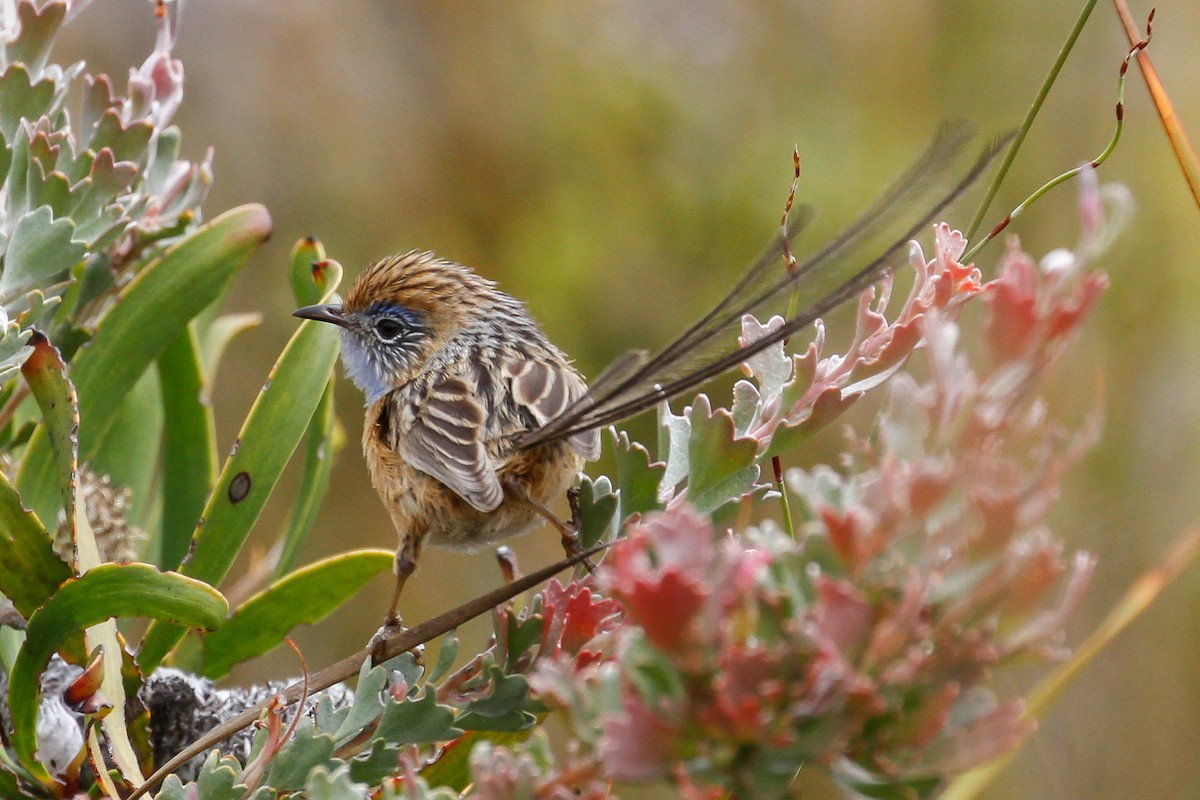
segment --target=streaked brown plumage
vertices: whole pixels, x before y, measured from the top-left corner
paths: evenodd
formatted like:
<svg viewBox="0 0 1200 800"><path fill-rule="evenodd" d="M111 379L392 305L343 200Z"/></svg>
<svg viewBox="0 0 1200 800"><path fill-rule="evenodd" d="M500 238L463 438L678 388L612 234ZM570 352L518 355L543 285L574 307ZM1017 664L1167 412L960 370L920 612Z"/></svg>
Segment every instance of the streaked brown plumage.
<svg viewBox="0 0 1200 800"><path fill-rule="evenodd" d="M618 360L589 386L519 303L467 268L422 251L386 258L359 274L341 305L309 306L294 314L341 326L344 368L368 398L363 447L373 481L399 533L396 598L418 561L423 544L471 548L522 533L550 515L545 509L567 491L586 461L599 456L598 429L683 393L785 338L867 287L906 253L906 243L928 225L983 172L1000 145L993 142L966 172L945 186L968 135L962 127L945 126L920 159L844 233L790 271L774 267L780 244L769 249L710 313L652 359L638 353ZM802 309L770 336L738 351L730 332L743 316L795 291ZM727 352L713 356L711 350L723 343ZM388 622L396 621L394 602Z"/></svg>
<svg viewBox="0 0 1200 800"><path fill-rule="evenodd" d="M341 305L305 309L305 315L342 326L342 362L369 402L362 444L373 482L400 536L396 570L401 585L417 564L423 544L471 549L530 530L546 513L544 509L564 495L586 461L599 456L599 437L594 429L527 448L515 447L515 438L554 419L586 391L586 383L562 352L552 345L521 304L467 268L423 252L411 252L381 260L359 275Z"/></svg>

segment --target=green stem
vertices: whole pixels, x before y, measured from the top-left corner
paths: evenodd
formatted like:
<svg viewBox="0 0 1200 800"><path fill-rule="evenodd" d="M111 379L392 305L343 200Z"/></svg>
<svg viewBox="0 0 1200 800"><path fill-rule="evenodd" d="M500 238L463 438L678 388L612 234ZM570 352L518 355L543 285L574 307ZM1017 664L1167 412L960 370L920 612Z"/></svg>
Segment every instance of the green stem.
<svg viewBox="0 0 1200 800"><path fill-rule="evenodd" d="M1148 23L1145 38L1135 44L1128 52L1123 60L1118 79L1116 111L1116 124L1109 142L1100 155L1091 161L1065 172L1050 180L1018 205L985 237L977 242L964 254L962 261L967 264L986 244L992 240L1027 208L1035 201L1057 186L1077 176L1087 169L1095 169L1105 162L1117 146L1123 130L1124 116L1124 91L1128 68L1133 57L1148 46L1151 35L1150 23Z"/></svg>
<svg viewBox="0 0 1200 800"><path fill-rule="evenodd" d="M1096 3L1096 0L1086 0L1084 7L1052 66L1011 143L999 168L967 230L967 240L972 241L1009 170L1034 121L1084 27Z"/></svg>
<svg viewBox="0 0 1200 800"><path fill-rule="evenodd" d="M773 471L775 481L779 491L783 523L785 530L791 539L796 539L795 531L790 510L790 502L788 496L786 487L783 480L783 474L780 456L774 455L771 460Z"/></svg>

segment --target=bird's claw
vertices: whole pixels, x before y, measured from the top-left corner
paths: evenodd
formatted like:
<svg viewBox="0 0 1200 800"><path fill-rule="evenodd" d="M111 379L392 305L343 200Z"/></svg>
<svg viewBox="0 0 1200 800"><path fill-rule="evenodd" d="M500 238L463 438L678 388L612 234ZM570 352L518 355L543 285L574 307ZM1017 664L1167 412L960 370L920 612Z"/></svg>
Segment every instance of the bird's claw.
<svg viewBox="0 0 1200 800"><path fill-rule="evenodd" d="M377 666L388 660L387 653L387 644L390 639L402 633L407 629L403 624L401 618L397 615L389 613L385 618L384 624L377 630L368 643L367 648L370 655L372 667ZM417 658L421 658L418 653Z"/></svg>

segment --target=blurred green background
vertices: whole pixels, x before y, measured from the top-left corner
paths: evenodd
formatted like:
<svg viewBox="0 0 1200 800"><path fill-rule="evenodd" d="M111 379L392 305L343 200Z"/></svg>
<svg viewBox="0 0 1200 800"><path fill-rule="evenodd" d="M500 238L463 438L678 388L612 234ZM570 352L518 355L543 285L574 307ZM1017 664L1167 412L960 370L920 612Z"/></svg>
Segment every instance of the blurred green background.
<svg viewBox="0 0 1200 800"><path fill-rule="evenodd" d="M713 301L774 231L791 178L791 147L798 143L805 168L799 198L820 210L811 244L846 223L926 143L940 119L966 117L990 135L1018 124L1082 3L1011 2L619 0L584 4L283 0L210 0L185 6L177 50L188 76L179 122L191 157L214 145L216 184L206 206L208 217L243 201L263 201L275 217L275 238L246 270L229 299L233 310L261 310L265 323L239 340L220 374L216 401L221 440L228 444L295 322L286 277L286 251L299 236L316 234L350 274L389 252L424 247L473 266L527 303L555 341L590 375L626 347L661 344ZM1070 630L1073 644L1091 630L1123 590L1200 511L1200 279L1200 221L1136 71L1129 82L1126 136L1100 177L1128 185L1138 206L1133 223L1098 265L1112 275L1112 289L1056 380L1055 409L1074 422L1092 400L1095 373L1106 383L1107 422L1102 442L1067 480L1053 526L1069 547L1093 550L1101 559L1092 591ZM989 798L1174 798L1200 795L1200 568L1194 568L1077 682ZM1052 175L1098 154L1111 134L1117 69L1127 46L1110 6L1099 4L1016 165L990 221ZM358 454L362 398L345 382L337 395L348 439L305 560L353 546L392 546L395 537ZM154 31L145 0L102 0L69 29L59 55L120 76L150 52ZM1150 51L1186 125L1200 136L1200 3L1164 2ZM410 621L440 612L501 580L490 554L429 553L403 600ZM296 637L316 667L361 646L378 625L390 586L381 578L350 607ZM1012 228L1035 257L1077 241L1076 191L1068 185L1045 199ZM556 535L528 536L516 547L527 570L558 557ZM296 673L293 654L279 651L236 675L241 681ZM262 548L271 542L290 500L285 489L273 502L257 531ZM842 440L835 430L816 443L805 461L835 459ZM975 207L965 202L948 220L964 227ZM1013 692L1042 672L1000 679ZM1000 250L992 246L977 261L988 275ZM478 644L485 626L463 631Z"/></svg>

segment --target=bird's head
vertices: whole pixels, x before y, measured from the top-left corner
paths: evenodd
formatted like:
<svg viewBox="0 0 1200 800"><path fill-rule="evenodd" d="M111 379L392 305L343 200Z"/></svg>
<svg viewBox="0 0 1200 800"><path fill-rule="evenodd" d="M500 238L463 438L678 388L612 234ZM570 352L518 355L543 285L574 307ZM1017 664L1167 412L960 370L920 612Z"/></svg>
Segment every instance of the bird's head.
<svg viewBox="0 0 1200 800"><path fill-rule="evenodd" d="M369 403L410 380L427 358L447 341L463 330L484 298L493 292L493 284L463 266L440 259L428 252L411 252L386 258L370 266L357 277L342 303L307 306L294 312L294 316L334 324L341 328L342 358L347 374L365 395Z"/></svg>

